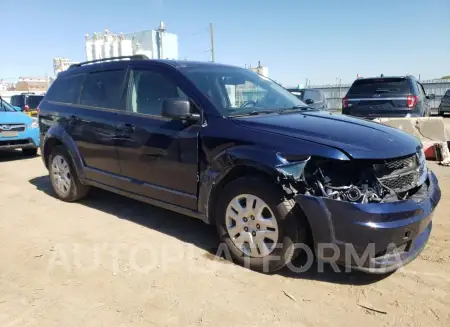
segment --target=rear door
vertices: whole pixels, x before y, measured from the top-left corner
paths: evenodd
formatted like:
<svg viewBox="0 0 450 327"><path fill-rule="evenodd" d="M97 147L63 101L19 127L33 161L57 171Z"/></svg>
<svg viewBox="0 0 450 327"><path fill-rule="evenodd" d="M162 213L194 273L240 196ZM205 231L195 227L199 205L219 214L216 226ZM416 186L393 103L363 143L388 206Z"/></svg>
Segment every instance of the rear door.
<svg viewBox="0 0 450 327"><path fill-rule="evenodd" d="M398 78L372 78L356 80L352 85L347 94L348 106L344 109L344 113L351 115L365 117L393 117L391 116L403 117L412 112L408 105L407 96L413 93L412 86L407 78L398 77Z"/></svg>
<svg viewBox="0 0 450 327"><path fill-rule="evenodd" d="M126 106L125 102L127 81L127 72L126 68L117 68L108 70L92 71L86 75L82 85L79 103L79 107L70 115L72 137L75 141L86 166L86 177L93 180L116 187L120 187L121 183L119 176L120 174L120 169L116 144L118 117L118 113L125 111Z"/></svg>

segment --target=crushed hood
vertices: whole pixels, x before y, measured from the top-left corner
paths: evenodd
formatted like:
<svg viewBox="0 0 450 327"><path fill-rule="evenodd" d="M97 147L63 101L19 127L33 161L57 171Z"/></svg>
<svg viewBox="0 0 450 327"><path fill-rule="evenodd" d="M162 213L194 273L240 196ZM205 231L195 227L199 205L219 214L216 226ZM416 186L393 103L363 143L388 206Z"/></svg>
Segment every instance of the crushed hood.
<svg viewBox="0 0 450 327"><path fill-rule="evenodd" d="M339 149L356 159L385 159L399 157L415 153L421 146L420 140L406 132L381 124L344 115L313 111L307 112L262 115L254 116L236 117L232 120L238 125L244 127L292 137L325 145Z"/></svg>

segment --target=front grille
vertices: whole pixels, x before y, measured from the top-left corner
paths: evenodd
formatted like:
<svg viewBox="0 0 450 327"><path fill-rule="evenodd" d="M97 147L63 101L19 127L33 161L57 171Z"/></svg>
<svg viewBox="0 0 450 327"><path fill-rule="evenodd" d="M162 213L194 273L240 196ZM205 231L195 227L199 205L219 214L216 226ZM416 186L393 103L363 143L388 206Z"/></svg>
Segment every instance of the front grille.
<svg viewBox="0 0 450 327"><path fill-rule="evenodd" d="M417 178L418 180L418 175L416 171L414 171L404 175L383 179L380 180L381 183L388 188L392 189L397 192L403 192L408 190L416 186Z"/></svg>
<svg viewBox="0 0 450 327"><path fill-rule="evenodd" d="M375 174L381 184L387 188L392 190L397 193L400 192L405 192L418 186L424 181L421 179L425 173L426 165L425 161L421 159L420 153L397 159L386 160L381 164L374 165Z"/></svg>
<svg viewBox="0 0 450 327"><path fill-rule="evenodd" d="M11 131L12 132L21 132L25 131L26 126L23 124L0 124L0 132L4 132L3 131L7 132Z"/></svg>
<svg viewBox="0 0 450 327"><path fill-rule="evenodd" d="M390 160L386 161L385 166L390 169L401 169L414 166L415 160L416 156L410 156L405 158L396 160Z"/></svg>

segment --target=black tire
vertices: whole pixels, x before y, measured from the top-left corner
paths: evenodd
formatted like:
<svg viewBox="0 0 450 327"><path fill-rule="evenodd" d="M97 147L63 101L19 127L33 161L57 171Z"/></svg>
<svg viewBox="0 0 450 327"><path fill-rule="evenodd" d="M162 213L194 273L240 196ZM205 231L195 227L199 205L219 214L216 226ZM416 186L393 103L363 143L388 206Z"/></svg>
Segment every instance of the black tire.
<svg viewBox="0 0 450 327"><path fill-rule="evenodd" d="M268 273L274 272L280 269L297 257L300 251L296 248L295 244L300 243L307 244L309 237L309 226L302 213L294 209L295 202L292 200L286 200L285 195L281 188L274 184L262 178L256 177L241 177L227 184L219 195L215 211L216 227L222 244L226 244L233 262L251 269L257 271ZM278 229L278 245L268 256L262 257L250 257L240 250L233 242L226 228L226 211L229 203L232 199L241 194L251 194L256 196L263 200L269 207L272 211L277 221Z"/></svg>
<svg viewBox="0 0 450 327"><path fill-rule="evenodd" d="M63 201L70 202L74 202L79 200L85 197L88 193L89 187L81 184L73 164L73 160L67 150L64 146L56 146L52 151L49 157L48 163L49 167L50 181L53 189L59 199ZM61 192L56 185L55 181L54 168L52 164L53 160L56 156L60 156L68 163L70 174L70 186L67 192Z"/></svg>
<svg viewBox="0 0 450 327"><path fill-rule="evenodd" d="M445 113L443 112L438 112L438 115L442 117L446 116L445 115Z"/></svg>
<svg viewBox="0 0 450 327"><path fill-rule="evenodd" d="M28 156L36 156L37 154L38 149L36 148L26 148L22 149L22 151L23 155Z"/></svg>

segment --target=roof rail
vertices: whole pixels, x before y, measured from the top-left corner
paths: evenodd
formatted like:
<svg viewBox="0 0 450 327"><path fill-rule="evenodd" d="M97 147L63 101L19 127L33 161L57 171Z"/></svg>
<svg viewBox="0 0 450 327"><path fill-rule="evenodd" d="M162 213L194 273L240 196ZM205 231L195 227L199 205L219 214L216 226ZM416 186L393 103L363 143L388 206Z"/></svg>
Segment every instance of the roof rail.
<svg viewBox="0 0 450 327"><path fill-rule="evenodd" d="M69 68L69 69L77 67L81 67L81 66L93 63L104 62L117 60L126 59L131 59L129 60L135 59L140 60L144 60L151 59L144 55L131 55L129 56L123 56L111 57L93 60L70 65Z"/></svg>

